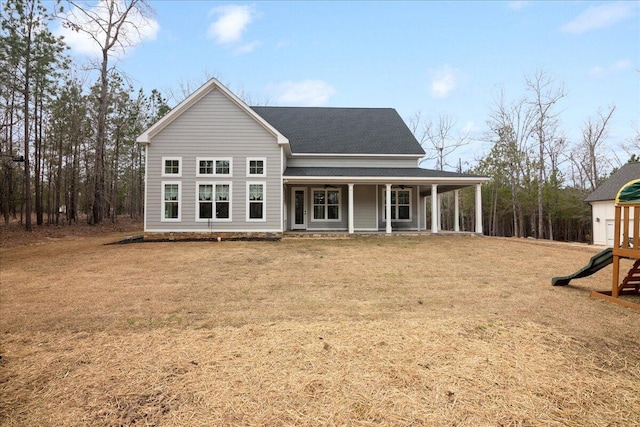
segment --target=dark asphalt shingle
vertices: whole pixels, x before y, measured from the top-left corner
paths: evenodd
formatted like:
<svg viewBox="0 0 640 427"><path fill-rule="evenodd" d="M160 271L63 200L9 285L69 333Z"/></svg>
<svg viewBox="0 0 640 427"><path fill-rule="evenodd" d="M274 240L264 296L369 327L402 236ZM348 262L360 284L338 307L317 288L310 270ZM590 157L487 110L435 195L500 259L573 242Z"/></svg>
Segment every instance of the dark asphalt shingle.
<svg viewBox="0 0 640 427"><path fill-rule="evenodd" d="M389 108L335 108L313 107L263 107L253 106L253 110L289 139L291 149L293 153L363 154L410 155L424 155L424 151L395 109Z"/></svg>
<svg viewBox="0 0 640 427"><path fill-rule="evenodd" d="M627 183L635 179L640 179L640 162L633 162L624 165L585 199L585 202L592 202L599 201L614 200L619 190Z"/></svg>

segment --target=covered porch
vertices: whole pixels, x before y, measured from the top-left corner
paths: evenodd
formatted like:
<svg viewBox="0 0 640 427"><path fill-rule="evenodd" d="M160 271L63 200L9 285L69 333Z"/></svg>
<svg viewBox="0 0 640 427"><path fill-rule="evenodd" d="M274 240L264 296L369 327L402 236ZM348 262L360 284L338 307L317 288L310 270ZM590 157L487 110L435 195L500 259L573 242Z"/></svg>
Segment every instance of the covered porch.
<svg viewBox="0 0 640 427"><path fill-rule="evenodd" d="M443 193L454 193L453 223L450 232L462 232L460 224L460 189L474 187L474 229L465 231L482 234L482 212L481 185L489 178L451 172L411 168L287 168L283 178L283 230L287 232L328 234L335 231L345 235L373 233L395 234L400 233L422 233L437 234L443 231L440 223Z"/></svg>

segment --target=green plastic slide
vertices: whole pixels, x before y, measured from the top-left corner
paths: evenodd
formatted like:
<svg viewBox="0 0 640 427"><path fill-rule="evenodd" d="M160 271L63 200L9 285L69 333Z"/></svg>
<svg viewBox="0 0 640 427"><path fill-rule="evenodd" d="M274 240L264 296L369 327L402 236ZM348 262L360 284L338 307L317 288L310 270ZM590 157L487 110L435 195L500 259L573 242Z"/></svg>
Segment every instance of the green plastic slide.
<svg viewBox="0 0 640 427"><path fill-rule="evenodd" d="M563 286L568 285L571 280L574 279L589 276L600 270L613 262L613 257L612 248L608 248L595 255L591 258L586 266L571 275L559 277L554 277L552 280L552 286Z"/></svg>

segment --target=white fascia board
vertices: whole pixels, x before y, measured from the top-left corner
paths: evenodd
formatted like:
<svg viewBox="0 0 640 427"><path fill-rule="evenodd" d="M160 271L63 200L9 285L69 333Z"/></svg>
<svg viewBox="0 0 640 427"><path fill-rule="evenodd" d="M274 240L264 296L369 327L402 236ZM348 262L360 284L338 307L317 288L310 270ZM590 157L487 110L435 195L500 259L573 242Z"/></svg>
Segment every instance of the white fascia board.
<svg viewBox="0 0 640 427"><path fill-rule="evenodd" d="M212 78L175 107L136 139L137 143L150 143L150 139L158 133L185 111L207 94L213 90L218 89L240 108L268 131L275 136L279 145L289 145L289 140L254 111L245 103L216 79Z"/></svg>
<svg viewBox="0 0 640 427"><path fill-rule="evenodd" d="M471 177L467 178L445 177L384 177L380 176L364 177L352 177L320 176L316 177L302 176L298 177L294 176L283 176L283 183L287 184L328 182L341 183L378 183L382 182L396 184L394 183L402 184L413 183L420 184L424 183L443 184L466 184L470 185L481 184L491 180L487 177Z"/></svg>

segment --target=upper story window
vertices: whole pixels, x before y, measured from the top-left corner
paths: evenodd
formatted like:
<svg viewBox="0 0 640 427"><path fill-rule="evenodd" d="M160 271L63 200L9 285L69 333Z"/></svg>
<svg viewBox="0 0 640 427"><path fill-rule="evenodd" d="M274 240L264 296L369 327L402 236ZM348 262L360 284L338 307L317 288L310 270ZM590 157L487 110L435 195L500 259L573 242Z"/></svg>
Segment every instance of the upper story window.
<svg viewBox="0 0 640 427"><path fill-rule="evenodd" d="M266 158L247 158L247 177L266 177Z"/></svg>
<svg viewBox="0 0 640 427"><path fill-rule="evenodd" d="M232 176L232 159L228 158L221 159L217 158L210 158L198 157L196 160L196 176L200 177L209 176Z"/></svg>
<svg viewBox="0 0 640 427"><path fill-rule="evenodd" d="M182 157L162 157L162 176L181 177L182 171Z"/></svg>
<svg viewBox="0 0 640 427"><path fill-rule="evenodd" d="M220 160L216 160L215 163L215 174L218 175L231 175L231 159L222 159Z"/></svg>

